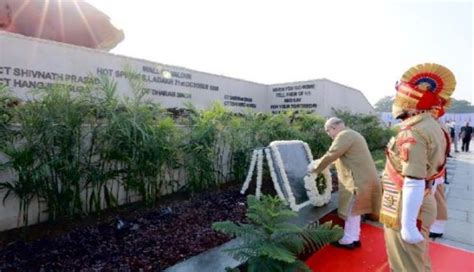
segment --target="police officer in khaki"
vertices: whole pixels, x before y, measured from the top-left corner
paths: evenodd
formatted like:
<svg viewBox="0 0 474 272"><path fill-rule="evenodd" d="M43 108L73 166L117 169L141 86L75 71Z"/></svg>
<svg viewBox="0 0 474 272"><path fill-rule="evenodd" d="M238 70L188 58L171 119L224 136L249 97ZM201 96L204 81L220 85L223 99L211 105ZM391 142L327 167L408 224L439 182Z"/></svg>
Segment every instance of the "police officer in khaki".
<svg viewBox="0 0 474 272"><path fill-rule="evenodd" d="M339 195L338 216L345 219L344 232L344 236L337 242L332 245L349 249L354 249L361 246L360 239L360 223L362 214L374 214L377 218L380 207L381 191L381 187L375 164L371 155L364 137L356 131L345 127L344 121L334 117L327 120L324 128L333 141L327 153L320 160L317 166L314 162L308 165L308 172L314 172L319 173L335 161L336 169L338 174L339 186Z"/></svg>
<svg viewBox="0 0 474 272"><path fill-rule="evenodd" d="M384 225L384 233L389 264L393 271L431 271L431 266L428 252L429 230L436 217L436 206L434 197L431 191L434 181L444 174L447 144L446 136L436 118L444 114L444 108L450 98L455 86L454 75L445 67L431 63L426 63L414 67L406 71L396 86L397 91L392 109L394 117L402 120L397 135L390 140L386 150L387 160L382 180L383 193L380 220Z"/></svg>

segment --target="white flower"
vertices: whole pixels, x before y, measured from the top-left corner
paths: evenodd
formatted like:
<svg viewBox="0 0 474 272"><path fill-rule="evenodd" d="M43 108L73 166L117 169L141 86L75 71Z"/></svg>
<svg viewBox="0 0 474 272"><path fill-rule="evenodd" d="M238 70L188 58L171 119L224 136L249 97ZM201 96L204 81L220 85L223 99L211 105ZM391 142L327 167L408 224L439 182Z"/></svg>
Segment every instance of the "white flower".
<svg viewBox="0 0 474 272"><path fill-rule="evenodd" d="M332 182L331 175L328 168L326 168L319 174L312 172L304 178L304 185L306 189L308 197L313 205L319 207L324 205L328 203L331 197L332 186ZM316 180L321 174L325 181L326 186L324 192L321 194L317 188ZM320 159L314 161L315 165L319 165Z"/></svg>
<svg viewBox="0 0 474 272"><path fill-rule="evenodd" d="M271 152L270 148L266 148L265 151L268 165L270 170L270 174L274 185L274 187L280 199L284 201L286 204L286 200L278 182L277 181L277 176L273 165L273 161L271 157Z"/></svg>
<svg viewBox="0 0 474 272"><path fill-rule="evenodd" d="M308 163L307 170L308 173L312 173L315 168L314 165L315 167L315 161L312 161L309 165Z"/></svg>
<svg viewBox="0 0 474 272"><path fill-rule="evenodd" d="M287 200L289 203L291 209L298 212L299 208L297 206L296 201L291 189L287 175L285 171L284 164L282 160L281 155L278 149L277 145L286 143L291 142L302 142L300 141L275 141L271 143L270 142L270 147L273 154L273 158L275 158L279 168L281 178L282 176L283 184L288 195L288 199ZM273 183L277 182L275 179Z"/></svg>
<svg viewBox="0 0 474 272"><path fill-rule="evenodd" d="M255 168L257 166L256 196L258 199L261 195L262 177L262 173L264 156L263 152L265 151L266 157L274 187L280 199L289 205L292 210L297 211L303 207L310 204L317 206L321 206L329 202L331 196L332 186L331 176L328 169L324 169L322 173L325 183L325 191L320 194L316 186L317 175L313 173L304 177L304 184L309 200L302 203L297 204L288 179L278 146L284 144L292 144L297 143L303 145L306 152L307 158L315 168L319 164L319 160L314 161L309 147L307 143L300 141L273 141L266 150L260 149L255 149L253 152L249 171L241 191L243 195L248 188ZM278 182L277 172L275 171L274 160L277 165L279 171L278 175L281 176L281 183ZM283 184L284 188L279 187Z"/></svg>
<svg viewBox="0 0 474 272"><path fill-rule="evenodd" d="M246 177L245 181L241 190L241 194L244 194L248 188L249 185L252 177L253 175L254 170L257 157L258 150L256 148L253 152L252 156L249 170Z"/></svg>
<svg viewBox="0 0 474 272"><path fill-rule="evenodd" d="M258 159L257 168L257 179L256 194L256 198L258 199L260 198L262 182L262 178L263 160L263 149L259 149L257 155Z"/></svg>

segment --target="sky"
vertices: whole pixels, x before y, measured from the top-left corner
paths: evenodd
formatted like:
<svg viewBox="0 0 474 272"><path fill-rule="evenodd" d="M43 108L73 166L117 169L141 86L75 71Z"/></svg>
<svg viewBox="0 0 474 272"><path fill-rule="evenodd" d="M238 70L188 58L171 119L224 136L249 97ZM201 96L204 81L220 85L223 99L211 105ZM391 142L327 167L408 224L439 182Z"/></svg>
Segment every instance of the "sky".
<svg viewBox="0 0 474 272"><path fill-rule="evenodd" d="M113 53L225 76L266 84L284 83L325 78L361 90L373 105L382 97L395 94L395 83L405 71L416 64L431 62L442 64L452 70L458 83L453 97L474 103L473 72L473 20L474 4L470 1L453 2L431 1L390 2L378 1L294 1L235 0L222 1L200 0L135 0L131 1L103 0L86 0L112 18L113 24L125 32L125 40L110 52Z"/></svg>

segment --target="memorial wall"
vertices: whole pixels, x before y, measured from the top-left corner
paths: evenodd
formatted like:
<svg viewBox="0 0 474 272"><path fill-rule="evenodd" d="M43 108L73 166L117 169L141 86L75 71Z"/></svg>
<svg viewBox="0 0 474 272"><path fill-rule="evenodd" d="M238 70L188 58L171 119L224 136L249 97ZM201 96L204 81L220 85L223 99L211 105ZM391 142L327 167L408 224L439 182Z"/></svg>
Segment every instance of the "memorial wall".
<svg viewBox="0 0 474 272"><path fill-rule="evenodd" d="M233 111L238 112L250 109L258 111L275 113L288 110L304 110L330 117L333 108L344 109L359 113L373 113L373 108L362 93L355 89L324 79L299 82L268 85L177 67L113 54L101 51L13 34L0 31L0 83L9 87L18 97L27 100L33 97L31 90L46 88L54 84L65 85L73 91L80 92L86 84L97 81L97 77L103 75L110 77L118 83L118 94L122 96L132 96L133 92L129 82L129 77L138 77L143 82L148 93L144 98L161 104L164 108L182 108L186 102L190 102L198 108L207 108L217 100Z"/></svg>
<svg viewBox="0 0 474 272"><path fill-rule="evenodd" d="M100 75L108 76L117 82L119 95L132 97L133 93L128 77L135 76L142 80L148 93L144 98L158 103L167 108L182 108L185 102L192 102L197 108L206 108L217 100L233 110L254 109L260 111L266 111L267 91L268 87L264 85L186 69L112 54L106 52L38 39L30 38L4 32L0 32L0 83L8 86L18 96L23 99L31 99L32 95L30 90L38 88L46 88L52 84L65 84L73 91L81 91L85 84L92 82Z"/></svg>
<svg viewBox="0 0 474 272"><path fill-rule="evenodd" d="M347 110L355 113L374 114L375 110L363 94L358 90L332 81L327 79L320 79L308 81L281 84L269 85L270 99L270 109L272 113L277 113L283 110L298 110L307 111L327 117L333 116L333 109Z"/></svg>

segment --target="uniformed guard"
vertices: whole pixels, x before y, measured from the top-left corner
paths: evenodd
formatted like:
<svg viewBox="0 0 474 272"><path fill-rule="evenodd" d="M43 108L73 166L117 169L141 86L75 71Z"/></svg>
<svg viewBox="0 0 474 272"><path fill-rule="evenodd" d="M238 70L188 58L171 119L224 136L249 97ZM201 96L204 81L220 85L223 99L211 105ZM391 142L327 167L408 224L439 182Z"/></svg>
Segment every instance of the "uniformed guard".
<svg viewBox="0 0 474 272"><path fill-rule="evenodd" d="M435 180L444 174L449 137L440 126L436 119L443 114L453 92L456 84L453 73L441 65L430 63L425 63L413 67L403 74L401 79L396 86L397 93L391 110L394 117L402 120L397 135L389 141L386 151L387 160L382 180L383 193L380 220L384 225L384 233L390 267L394 271L431 271L431 265L428 253L429 231L436 217L436 204L431 189Z"/></svg>

